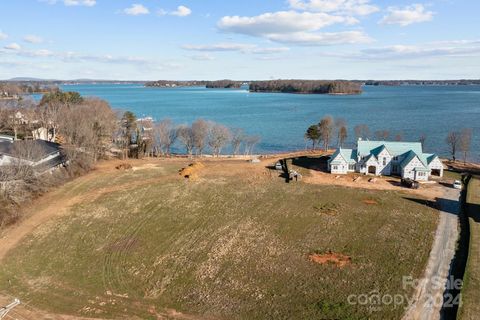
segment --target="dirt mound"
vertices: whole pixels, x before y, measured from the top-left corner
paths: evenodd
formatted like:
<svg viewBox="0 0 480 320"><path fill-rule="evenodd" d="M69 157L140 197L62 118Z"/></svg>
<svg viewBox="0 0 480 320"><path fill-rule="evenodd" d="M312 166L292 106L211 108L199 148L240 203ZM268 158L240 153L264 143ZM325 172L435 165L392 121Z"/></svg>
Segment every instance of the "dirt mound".
<svg viewBox="0 0 480 320"><path fill-rule="evenodd" d="M328 264L332 263L336 265L337 266L335 267L342 268L351 263L351 257L342 254L329 252L328 253L322 254L312 254L309 256L309 260L315 263L322 264Z"/></svg>
<svg viewBox="0 0 480 320"><path fill-rule="evenodd" d="M202 168L203 170L204 166L202 163L198 162L195 162L180 170L179 173L182 177L192 180L194 180L198 178L198 173Z"/></svg>
<svg viewBox="0 0 480 320"><path fill-rule="evenodd" d="M372 199L364 199L362 202L368 205L378 205L378 202L376 200Z"/></svg>
<svg viewBox="0 0 480 320"><path fill-rule="evenodd" d="M118 170L127 170L132 169L132 165L128 163L122 163L118 165L115 168Z"/></svg>

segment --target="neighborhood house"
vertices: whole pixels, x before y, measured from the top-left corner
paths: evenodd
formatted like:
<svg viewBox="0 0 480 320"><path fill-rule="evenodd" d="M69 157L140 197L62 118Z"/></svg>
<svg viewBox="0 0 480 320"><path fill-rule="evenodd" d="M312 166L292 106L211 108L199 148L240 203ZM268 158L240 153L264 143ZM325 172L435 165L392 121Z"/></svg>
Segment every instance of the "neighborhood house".
<svg viewBox="0 0 480 320"><path fill-rule="evenodd" d="M44 172L60 166L64 163L64 158L60 150L60 146L59 144L42 140L17 140L15 141L0 141L0 166L11 166L20 163L31 166L38 172Z"/></svg>
<svg viewBox="0 0 480 320"><path fill-rule="evenodd" d="M427 181L431 175L443 177L443 165L439 158L436 154L423 153L421 142L402 142L380 141L372 141L359 139L357 145L357 149L347 149L341 148L337 149L328 162L329 171L334 174L345 174L349 172L356 172L365 174L380 175L395 175L419 181Z"/></svg>

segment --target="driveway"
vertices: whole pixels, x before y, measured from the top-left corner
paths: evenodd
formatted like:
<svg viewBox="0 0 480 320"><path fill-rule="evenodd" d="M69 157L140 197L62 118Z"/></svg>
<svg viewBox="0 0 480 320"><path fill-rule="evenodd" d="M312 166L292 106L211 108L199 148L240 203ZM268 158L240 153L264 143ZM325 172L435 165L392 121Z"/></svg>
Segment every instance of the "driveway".
<svg viewBox="0 0 480 320"><path fill-rule="evenodd" d="M416 290L414 303L407 311L403 319L406 320L435 320L440 319L440 314L443 301L443 294L445 290L450 270L450 265L454 257L457 241L459 237L459 221L458 217L459 209L459 198L460 194L459 190L449 188L445 190L443 198L436 199L441 209L439 221L432 249L424 276Z"/></svg>

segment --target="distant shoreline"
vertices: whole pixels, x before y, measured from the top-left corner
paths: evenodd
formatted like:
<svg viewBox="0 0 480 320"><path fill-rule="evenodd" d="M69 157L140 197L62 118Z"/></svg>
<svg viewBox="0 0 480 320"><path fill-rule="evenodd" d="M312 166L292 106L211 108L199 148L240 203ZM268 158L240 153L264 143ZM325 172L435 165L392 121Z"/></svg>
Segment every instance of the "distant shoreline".
<svg viewBox="0 0 480 320"><path fill-rule="evenodd" d="M76 85L89 84L93 85L98 84L123 84L127 85L131 84L144 85L151 83L172 83L178 86L183 87L205 86L206 84L220 82L226 80L218 80L214 81L208 80L158 80L154 81L148 80L99 80L89 79L67 80L35 79L23 78L17 78L19 79L0 80L0 83L23 83L27 84L38 83L64 85ZM367 86L457 86L480 85L480 79L457 79L435 80L313 80L291 79L286 79L284 80L272 80L275 81L304 81L308 82L313 81L336 82L341 81L355 83ZM260 80L230 80L230 82L236 83L249 84L255 82L263 82ZM151 86L154 87L164 87L162 86Z"/></svg>

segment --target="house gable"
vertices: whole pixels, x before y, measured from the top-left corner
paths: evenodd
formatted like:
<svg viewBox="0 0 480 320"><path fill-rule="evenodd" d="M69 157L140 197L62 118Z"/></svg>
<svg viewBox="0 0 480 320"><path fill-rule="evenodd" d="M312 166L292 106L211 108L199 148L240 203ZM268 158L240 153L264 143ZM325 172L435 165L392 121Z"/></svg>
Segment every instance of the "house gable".
<svg viewBox="0 0 480 320"><path fill-rule="evenodd" d="M426 154L428 164L428 168L431 169L444 169L443 164L440 159L436 154Z"/></svg>

